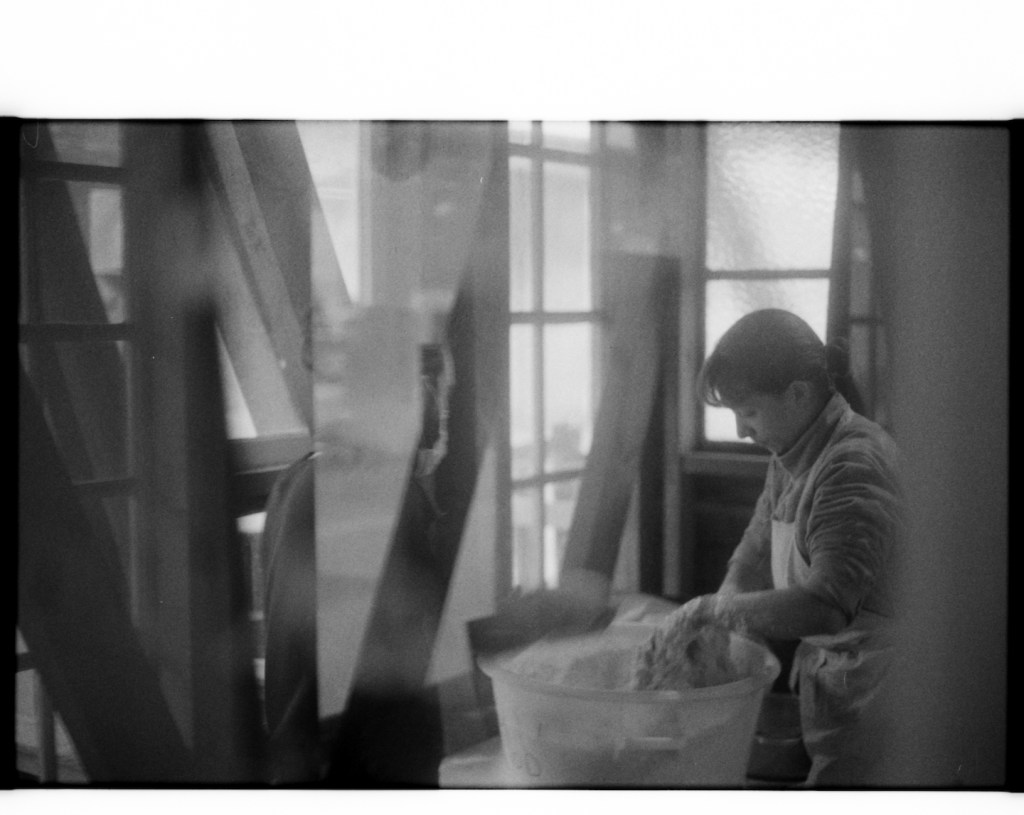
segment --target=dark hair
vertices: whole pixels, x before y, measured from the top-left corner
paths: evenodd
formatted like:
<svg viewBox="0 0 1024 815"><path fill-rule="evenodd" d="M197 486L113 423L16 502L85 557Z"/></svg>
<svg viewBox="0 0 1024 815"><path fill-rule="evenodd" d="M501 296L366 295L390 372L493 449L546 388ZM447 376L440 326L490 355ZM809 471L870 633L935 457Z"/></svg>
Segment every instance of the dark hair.
<svg viewBox="0 0 1024 815"><path fill-rule="evenodd" d="M824 397L836 391L836 379L846 379L848 356L844 342L836 342L825 345L810 326L796 314L780 309L763 309L745 315L726 331L700 372L697 388L700 399L713 406L735 404L755 393L779 395L794 381L809 381Z"/></svg>

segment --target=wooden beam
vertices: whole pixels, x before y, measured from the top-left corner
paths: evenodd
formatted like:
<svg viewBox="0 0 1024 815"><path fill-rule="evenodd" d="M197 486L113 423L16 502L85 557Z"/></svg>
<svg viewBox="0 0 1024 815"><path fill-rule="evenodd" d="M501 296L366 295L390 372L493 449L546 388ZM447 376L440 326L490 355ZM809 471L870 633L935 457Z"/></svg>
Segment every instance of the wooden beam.
<svg viewBox="0 0 1024 815"><path fill-rule="evenodd" d="M230 214L221 207L211 207L210 214L212 261L209 265L211 284L217 304L218 327L258 435L293 432L304 425L304 418L297 407L281 368L279 354L273 343L244 267L245 259L237 251L237 241L233 238Z"/></svg>
<svg viewBox="0 0 1024 815"><path fill-rule="evenodd" d="M305 151L296 121L236 123L234 128L247 163L256 193L264 214L267 230L297 314L303 318L311 306L311 282L310 273L313 261L312 240L319 235L323 245L316 247L318 261L324 265L319 271L336 283L331 292L342 300L338 305L349 306L351 302L337 258Z"/></svg>
<svg viewBox="0 0 1024 815"><path fill-rule="evenodd" d="M304 304L293 302L270 237L267 224L233 124L214 121L205 125L203 130L214 186L228 222L240 260L293 401L308 428L312 426L312 394L310 373L302 363L305 338L304 326L306 315L298 311Z"/></svg>

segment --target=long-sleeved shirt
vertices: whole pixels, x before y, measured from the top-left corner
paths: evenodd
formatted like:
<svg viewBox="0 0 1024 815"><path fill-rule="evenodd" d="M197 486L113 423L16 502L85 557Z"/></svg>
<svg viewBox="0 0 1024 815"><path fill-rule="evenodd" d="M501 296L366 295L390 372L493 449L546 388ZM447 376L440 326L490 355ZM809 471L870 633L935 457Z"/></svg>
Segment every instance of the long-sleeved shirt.
<svg viewBox="0 0 1024 815"><path fill-rule="evenodd" d="M842 395L835 394L800 438L784 454L771 456L764 488L750 522L730 560L730 570L741 565L755 574L764 589L772 586L771 557L772 520L795 524L796 549L808 568L803 570L802 587L844 613L849 629L874 628L880 618L890 618L894 612L893 582L897 551L903 530L903 502L899 474L901 457L892 439L876 424L854 412Z"/></svg>

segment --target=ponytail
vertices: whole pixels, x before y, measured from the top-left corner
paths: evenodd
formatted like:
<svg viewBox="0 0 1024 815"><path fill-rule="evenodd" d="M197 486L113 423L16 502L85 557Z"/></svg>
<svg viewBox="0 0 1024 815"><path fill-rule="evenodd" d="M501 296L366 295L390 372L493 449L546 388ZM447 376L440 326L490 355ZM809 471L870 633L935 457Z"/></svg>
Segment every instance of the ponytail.
<svg viewBox="0 0 1024 815"><path fill-rule="evenodd" d="M850 368L850 359L848 342L843 338L835 338L824 346L825 362L832 388L846 399L855 412L864 414L864 403L852 375Z"/></svg>

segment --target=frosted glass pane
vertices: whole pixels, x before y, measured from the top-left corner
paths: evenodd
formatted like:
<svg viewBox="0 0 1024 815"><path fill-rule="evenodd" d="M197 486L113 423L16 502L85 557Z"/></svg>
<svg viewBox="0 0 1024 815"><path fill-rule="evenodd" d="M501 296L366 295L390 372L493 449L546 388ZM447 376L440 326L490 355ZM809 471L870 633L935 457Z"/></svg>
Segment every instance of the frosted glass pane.
<svg viewBox="0 0 1024 815"><path fill-rule="evenodd" d="M544 121L542 125L543 146L547 148L586 152L590 150L591 136L590 122L558 121Z"/></svg>
<svg viewBox="0 0 1024 815"><path fill-rule="evenodd" d="M571 324L544 327L544 427L546 446L545 471L550 472L582 467L590 446L593 427L593 372L592 367L594 332L590 324Z"/></svg>
<svg viewBox="0 0 1024 815"><path fill-rule="evenodd" d="M509 206L510 232L510 308L514 311L534 310L532 218L532 191L533 179L530 159L511 156L509 181L510 199Z"/></svg>
<svg viewBox="0 0 1024 815"><path fill-rule="evenodd" d="M707 267L712 270L793 270L830 268L834 211L838 166L838 124L721 124L708 126L707 177Z"/></svg>
<svg viewBox="0 0 1024 815"><path fill-rule="evenodd" d="M532 137L532 121L511 121L508 123L509 135L509 140L511 143L527 145L531 143Z"/></svg>
<svg viewBox="0 0 1024 815"><path fill-rule="evenodd" d="M558 163L546 163L544 167L544 309L548 311L589 311L592 305L590 262L590 176L588 168Z"/></svg>
<svg viewBox="0 0 1024 815"><path fill-rule="evenodd" d="M540 516L540 490L536 488L525 488L512 491L512 585L528 589L540 587L542 578L542 562Z"/></svg>
<svg viewBox="0 0 1024 815"><path fill-rule="evenodd" d="M544 541L544 581L547 586L554 587L557 583L579 490L580 479L574 479L546 484L544 488L545 514Z"/></svg>
<svg viewBox="0 0 1024 815"><path fill-rule="evenodd" d="M529 325L513 325L510 330L510 381L511 469L513 478L525 478L535 475L539 470L538 453L539 449L536 426L536 396L534 384L535 366L535 328Z"/></svg>
<svg viewBox="0 0 1024 815"><path fill-rule="evenodd" d="M706 291L705 326L705 357L709 356L722 335L742 316L752 311L764 308L781 308L791 311L806 320L824 342L826 332L829 283L827 278L810 279L746 280L708 280ZM704 406L705 426L705 438L711 441L740 441L736 436L734 415L729 409Z"/></svg>

